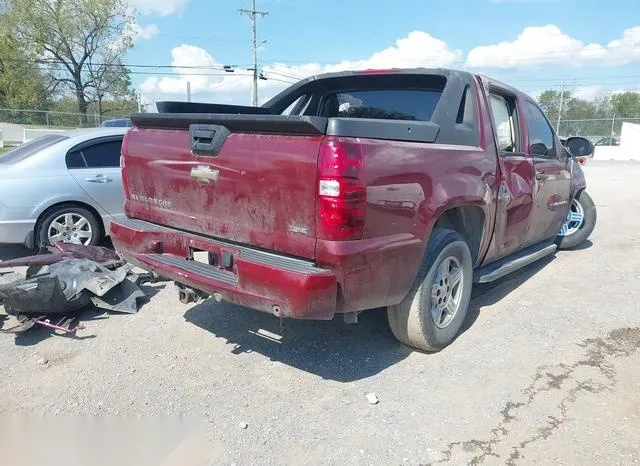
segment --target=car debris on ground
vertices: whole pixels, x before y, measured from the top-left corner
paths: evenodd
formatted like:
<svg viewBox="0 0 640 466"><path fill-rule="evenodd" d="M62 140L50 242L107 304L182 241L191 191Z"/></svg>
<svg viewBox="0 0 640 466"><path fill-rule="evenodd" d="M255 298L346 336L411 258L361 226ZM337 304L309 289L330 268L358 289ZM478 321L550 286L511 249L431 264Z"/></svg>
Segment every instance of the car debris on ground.
<svg viewBox="0 0 640 466"><path fill-rule="evenodd" d="M377 395L378 394L371 392L373 393L368 393L366 396L368 403L374 405L379 403L379 399Z"/></svg>
<svg viewBox="0 0 640 466"><path fill-rule="evenodd" d="M57 243L52 247L41 249L37 255L0 262L0 268L27 266L26 276L4 285L0 285L0 304L3 304L6 314L17 317L18 323L0 331L6 333L20 333L36 326L46 327L62 333L73 333L82 327L75 324L74 314L90 305L105 310L132 314L138 311L140 300L146 297L140 286L145 282L154 281L154 276L147 273L133 273L134 266L123 261L116 252L104 247Z"/></svg>

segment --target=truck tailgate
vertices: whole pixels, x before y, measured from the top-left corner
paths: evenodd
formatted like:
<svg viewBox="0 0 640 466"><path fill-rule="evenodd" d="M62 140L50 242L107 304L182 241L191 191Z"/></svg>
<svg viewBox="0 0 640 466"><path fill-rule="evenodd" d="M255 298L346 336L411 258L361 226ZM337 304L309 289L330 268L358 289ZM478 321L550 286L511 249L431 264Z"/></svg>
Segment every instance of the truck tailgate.
<svg viewBox="0 0 640 466"><path fill-rule="evenodd" d="M254 246L295 256L313 259L315 250L316 223L317 160L326 122L319 119L310 122L301 117L246 115L187 115L158 114L134 118L134 127L127 133L123 146L123 182L126 196L125 211L129 217L141 219L182 230Z"/></svg>

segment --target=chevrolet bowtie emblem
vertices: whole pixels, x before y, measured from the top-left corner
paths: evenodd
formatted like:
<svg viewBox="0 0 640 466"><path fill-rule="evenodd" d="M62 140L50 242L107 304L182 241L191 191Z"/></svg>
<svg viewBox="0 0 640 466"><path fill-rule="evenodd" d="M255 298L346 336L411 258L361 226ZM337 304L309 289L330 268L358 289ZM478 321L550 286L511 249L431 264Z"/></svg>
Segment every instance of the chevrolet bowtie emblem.
<svg viewBox="0 0 640 466"><path fill-rule="evenodd" d="M195 179L199 182L208 184L212 181L217 181L219 174L219 170L213 170L208 166L204 165L200 165L191 169L190 176Z"/></svg>

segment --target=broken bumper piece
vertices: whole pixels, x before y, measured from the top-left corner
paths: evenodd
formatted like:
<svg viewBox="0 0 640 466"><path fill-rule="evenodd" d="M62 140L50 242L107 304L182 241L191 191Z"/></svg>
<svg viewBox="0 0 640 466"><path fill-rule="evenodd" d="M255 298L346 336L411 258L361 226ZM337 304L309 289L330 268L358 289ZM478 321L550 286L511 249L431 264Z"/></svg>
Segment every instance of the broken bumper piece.
<svg viewBox="0 0 640 466"><path fill-rule="evenodd" d="M79 310L92 303L96 307L112 311L131 313L137 312L139 300L145 296L139 286L142 280L149 278L138 276L130 271L134 267L119 260L101 263L88 259L65 259L58 262L43 266L34 274L5 285L0 285L0 303L4 303L5 311L11 315L65 315Z"/></svg>

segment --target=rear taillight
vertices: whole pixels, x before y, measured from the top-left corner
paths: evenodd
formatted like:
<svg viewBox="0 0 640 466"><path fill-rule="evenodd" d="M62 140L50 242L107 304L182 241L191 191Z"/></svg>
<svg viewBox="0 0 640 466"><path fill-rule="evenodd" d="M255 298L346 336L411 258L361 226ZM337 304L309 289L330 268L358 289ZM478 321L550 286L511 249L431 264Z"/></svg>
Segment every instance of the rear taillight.
<svg viewBox="0 0 640 466"><path fill-rule="evenodd" d="M320 148L317 221L317 235L319 239L332 240L348 240L359 239L363 237L366 203L366 185L364 177L364 160L362 146L357 142L348 138L329 137L324 139Z"/></svg>

